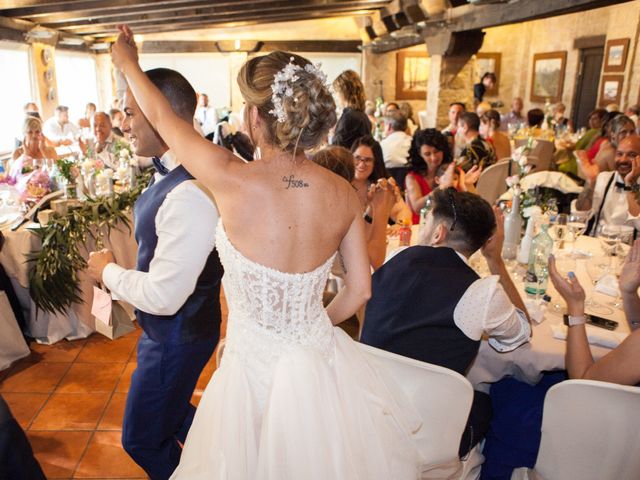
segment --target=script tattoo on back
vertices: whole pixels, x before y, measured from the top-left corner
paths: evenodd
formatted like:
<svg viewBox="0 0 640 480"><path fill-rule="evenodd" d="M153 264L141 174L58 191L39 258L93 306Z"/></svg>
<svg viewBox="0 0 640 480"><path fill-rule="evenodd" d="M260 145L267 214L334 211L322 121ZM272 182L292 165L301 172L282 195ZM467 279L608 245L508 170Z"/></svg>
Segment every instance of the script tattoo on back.
<svg viewBox="0 0 640 480"><path fill-rule="evenodd" d="M282 177L282 181L286 184L286 189L295 188L308 188L309 184L304 181L304 180L296 178L294 175L289 175L291 176L286 176Z"/></svg>

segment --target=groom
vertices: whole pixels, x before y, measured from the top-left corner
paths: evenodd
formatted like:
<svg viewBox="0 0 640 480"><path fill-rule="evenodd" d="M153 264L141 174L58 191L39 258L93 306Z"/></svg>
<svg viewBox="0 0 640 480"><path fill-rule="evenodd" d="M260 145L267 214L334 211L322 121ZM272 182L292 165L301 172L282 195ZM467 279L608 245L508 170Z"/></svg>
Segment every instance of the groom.
<svg viewBox="0 0 640 480"><path fill-rule="evenodd" d="M150 187L140 196L135 205L135 237L138 244L137 266L135 270L126 270L116 264L113 254L106 250L92 253L89 260L89 272L93 278L104 283L114 296L135 306L137 319L143 330L138 346L137 367L132 376L125 412L122 435L123 447L153 480L167 479L178 465L182 447L196 410L190 400L201 371L211 356L219 339L220 319L220 282L223 272L214 243L215 229L219 215L210 193L195 182L144 116L129 89L124 100L125 119L122 126L138 156L152 157L156 172ZM191 123L196 109L196 93L186 79L177 72L166 69L154 69L145 73L167 98L176 114Z"/></svg>

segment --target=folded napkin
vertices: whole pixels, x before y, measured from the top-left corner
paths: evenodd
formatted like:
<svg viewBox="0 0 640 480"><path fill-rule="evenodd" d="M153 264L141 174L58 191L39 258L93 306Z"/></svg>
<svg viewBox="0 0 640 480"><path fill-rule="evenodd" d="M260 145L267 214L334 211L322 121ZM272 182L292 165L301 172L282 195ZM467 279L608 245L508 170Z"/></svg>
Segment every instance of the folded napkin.
<svg viewBox="0 0 640 480"><path fill-rule="evenodd" d="M614 297L618 296L619 287L618 286L618 282L615 276L611 274L607 274L600 278L597 282L595 288L596 291L603 294Z"/></svg>
<svg viewBox="0 0 640 480"><path fill-rule="evenodd" d="M607 330L597 327L586 325L586 330L588 341L591 344L613 349L619 345L627 336L628 334L620 332L616 332ZM568 327L564 325L558 324L551 326L553 337L560 340L565 340L567 336Z"/></svg>
<svg viewBox="0 0 640 480"><path fill-rule="evenodd" d="M524 303L530 318L539 324L544 320L544 315L546 311L547 306L547 302L539 302L534 299L526 299Z"/></svg>

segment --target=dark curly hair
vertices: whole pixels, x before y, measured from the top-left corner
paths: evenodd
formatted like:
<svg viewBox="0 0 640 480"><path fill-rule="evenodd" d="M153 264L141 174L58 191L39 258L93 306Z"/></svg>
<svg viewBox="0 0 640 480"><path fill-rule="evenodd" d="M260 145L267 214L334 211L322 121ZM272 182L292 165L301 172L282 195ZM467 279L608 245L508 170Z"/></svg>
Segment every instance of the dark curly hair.
<svg viewBox="0 0 640 480"><path fill-rule="evenodd" d="M374 183L381 178L388 178L389 175L384 164L384 159L382 149L379 143L372 136L368 135L356 139L352 145L351 152L354 154L358 147L363 146L371 148L374 158L374 167L372 172L368 179L370 182Z"/></svg>
<svg viewBox="0 0 640 480"><path fill-rule="evenodd" d="M448 141L444 135L437 129L429 128L416 131L413 137L410 153L410 167L413 172L425 173L427 169L427 165L420 154L420 150L423 145L427 145L437 149L443 153L443 157L442 164L451 163L452 157Z"/></svg>

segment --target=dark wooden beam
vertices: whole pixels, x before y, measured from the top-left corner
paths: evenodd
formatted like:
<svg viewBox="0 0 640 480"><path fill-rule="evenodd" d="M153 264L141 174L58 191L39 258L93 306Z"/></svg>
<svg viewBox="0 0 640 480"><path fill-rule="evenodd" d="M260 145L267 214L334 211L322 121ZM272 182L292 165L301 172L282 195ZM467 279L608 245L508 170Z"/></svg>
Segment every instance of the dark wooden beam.
<svg viewBox="0 0 640 480"><path fill-rule="evenodd" d="M144 0L139 1L133 0L87 0L83 1L79 0L63 1L40 1L36 0L18 1L0 1L1 8L0 15L23 18L60 12L67 12L75 10L92 10L96 11L115 10L131 7L148 5L147 6L184 3L190 0L158 0L160 1ZM242 0L235 0L240 4Z"/></svg>
<svg viewBox="0 0 640 480"><path fill-rule="evenodd" d="M383 6L387 0L378 0L374 2L358 0L331 3L320 0L305 0L294 5L290 0L272 0L252 4L225 6L216 6L204 8L196 8L172 10L168 10L158 13L140 13L130 17L128 13L124 15L103 16L98 18L90 18L57 23L39 22L46 27L70 31L86 31L92 27L110 26L126 23L133 27L146 23L177 22L191 19L223 17L230 17L235 15L249 17L257 15L261 16L268 12L278 12L299 11L303 9L312 9L316 11L342 11L347 12L359 10L369 7L379 8Z"/></svg>
<svg viewBox="0 0 640 480"><path fill-rule="evenodd" d="M380 45L372 45L372 51L376 53L383 53L421 44L426 37L436 35L444 28L456 32L475 30L568 14L627 2L631 0L537 0L533 1L521 0L513 3L470 5L459 6L451 9L443 16L429 19L425 27L421 28L421 38L403 42L401 46L392 39L384 42Z"/></svg>
<svg viewBox="0 0 640 480"><path fill-rule="evenodd" d="M256 51L268 51L281 50L293 52L355 53L359 52L360 41L323 40L295 41L268 41L264 42L253 40L242 40L240 50L245 51L247 45L251 46L256 45ZM140 48L141 53L199 53L220 52L219 42L211 41L146 41L141 43ZM228 50L233 52L233 47Z"/></svg>
<svg viewBox="0 0 640 480"><path fill-rule="evenodd" d="M248 21L235 21L231 22L227 21L217 22L213 21L179 24L170 24L148 25L135 29L134 33L138 34L151 33L157 33L188 30L214 28L231 27L247 27L265 23L308 20L321 18L344 17L344 13L324 13L319 15L312 12L296 14L265 16ZM93 32L92 37L96 39L104 39L108 40L114 37L117 31Z"/></svg>

